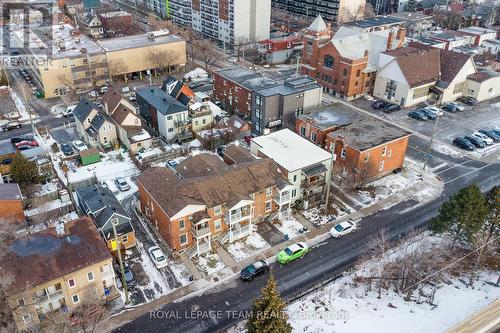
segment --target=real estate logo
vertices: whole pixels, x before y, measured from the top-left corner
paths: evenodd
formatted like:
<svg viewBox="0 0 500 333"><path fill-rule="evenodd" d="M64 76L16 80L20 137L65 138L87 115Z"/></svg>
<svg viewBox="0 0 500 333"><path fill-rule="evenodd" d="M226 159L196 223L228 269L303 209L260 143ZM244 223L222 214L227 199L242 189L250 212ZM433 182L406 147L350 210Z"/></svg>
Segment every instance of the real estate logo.
<svg viewBox="0 0 500 333"><path fill-rule="evenodd" d="M46 64L51 58L53 31L52 27L53 21L53 14L57 11L56 2L48 0L37 1L17 0L1 1L0 2L0 32L1 42L0 55L1 65L5 68L20 68L32 66L40 67Z"/></svg>

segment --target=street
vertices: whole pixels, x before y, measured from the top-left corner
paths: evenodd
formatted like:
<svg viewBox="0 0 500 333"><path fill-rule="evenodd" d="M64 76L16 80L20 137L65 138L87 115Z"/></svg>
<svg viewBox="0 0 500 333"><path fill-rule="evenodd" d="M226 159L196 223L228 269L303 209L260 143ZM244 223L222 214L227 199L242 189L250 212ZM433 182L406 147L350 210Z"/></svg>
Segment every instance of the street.
<svg viewBox="0 0 500 333"><path fill-rule="evenodd" d="M354 264L359 257L367 251L370 237L383 229L391 240L395 240L415 229L424 227L437 212L441 204L451 195L463 187L476 182L484 191L500 183L500 165L455 158L433 151L429 166L435 168L445 183L445 189L440 197L423 205L419 205L413 200L404 202L365 218L361 220L359 230L345 237L337 239L331 238L316 246L302 259L284 266L275 263L271 264L271 270L277 280L281 294L288 302L302 293L341 273ZM204 294L177 302L166 304L155 313L148 313L120 327L116 332L214 332L228 327L244 319L243 313L250 310L253 302L268 279L264 275L248 283L235 278L210 290ZM426 140L412 136L408 157L422 162L427 144Z"/></svg>

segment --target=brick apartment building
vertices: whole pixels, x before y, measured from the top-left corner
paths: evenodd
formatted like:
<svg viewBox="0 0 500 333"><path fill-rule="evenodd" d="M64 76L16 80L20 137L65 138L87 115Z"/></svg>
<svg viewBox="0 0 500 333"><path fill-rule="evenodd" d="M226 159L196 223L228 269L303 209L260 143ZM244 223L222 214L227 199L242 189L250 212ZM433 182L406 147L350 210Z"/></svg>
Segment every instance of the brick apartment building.
<svg viewBox="0 0 500 333"><path fill-rule="evenodd" d="M376 31L366 31L357 27L343 26L330 38L330 28L319 15L308 28L304 37L304 49L302 61L301 73L317 80L324 90L338 97L350 100L371 92L374 80L380 53L392 49L402 47L405 39L405 28L399 28L396 33L395 28Z"/></svg>
<svg viewBox="0 0 500 333"><path fill-rule="evenodd" d="M226 164L216 155L203 154L190 157L174 168L156 167L148 169L137 178L139 191L140 208L153 227L157 229L172 250L184 252L190 257L208 252L212 249L212 241L217 238L221 244L234 241L253 233L253 225L267 218L284 217L288 215L290 210L290 186L279 166L270 158L245 160L245 163Z"/></svg>
<svg viewBox="0 0 500 333"><path fill-rule="evenodd" d="M101 22L104 33L109 36L113 36L121 34L125 34L130 31L133 27L133 18L131 14L124 11L112 11L114 12L99 13L98 16Z"/></svg>
<svg viewBox="0 0 500 333"><path fill-rule="evenodd" d="M284 63L296 55L300 55L299 54L303 47L303 42L301 37L297 36L286 36L288 37L270 39L259 42L258 49L261 59L271 65L280 64Z"/></svg>
<svg viewBox="0 0 500 333"><path fill-rule="evenodd" d="M351 111L328 108L320 111L299 117L296 122L296 130L298 134L330 152L333 146L336 157L333 168L333 174L338 177L337 182L341 179L348 179L354 184L358 184L379 178L402 169L410 134L389 123Z"/></svg>
<svg viewBox="0 0 500 333"><path fill-rule="evenodd" d="M213 89L215 98L222 103L226 110L236 113L246 120L252 120L252 134L259 135L281 129L285 123L294 121L297 116L320 105L322 94L321 88L314 79L304 76L293 77L285 79L283 83L279 83L253 71L238 67L214 72L214 84Z"/></svg>

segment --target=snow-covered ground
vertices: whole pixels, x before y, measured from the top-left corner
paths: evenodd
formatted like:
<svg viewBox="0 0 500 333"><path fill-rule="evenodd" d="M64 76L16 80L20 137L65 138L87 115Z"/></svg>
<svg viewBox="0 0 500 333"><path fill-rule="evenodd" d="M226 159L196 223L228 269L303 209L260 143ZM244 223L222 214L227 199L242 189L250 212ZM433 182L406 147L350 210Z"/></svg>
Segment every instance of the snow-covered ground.
<svg viewBox="0 0 500 333"><path fill-rule="evenodd" d="M261 251L270 247L270 246L256 231L251 234L243 240L239 241L229 244L227 248L227 252L232 256L234 260L238 262L252 256Z"/></svg>
<svg viewBox="0 0 500 333"><path fill-rule="evenodd" d="M210 275L218 271L223 269L225 266L224 262L221 259L216 253L207 253L197 257L193 258L193 262L197 265L198 269L206 275Z"/></svg>
<svg viewBox="0 0 500 333"><path fill-rule="evenodd" d="M455 158L462 158L463 156L463 154L446 144L442 143L435 143L431 146L433 150L443 154L448 155Z"/></svg>
<svg viewBox="0 0 500 333"><path fill-rule="evenodd" d="M36 191L35 195L37 196L41 196L55 192L58 190L57 183L49 182L48 183L41 185L39 189Z"/></svg>
<svg viewBox="0 0 500 333"><path fill-rule="evenodd" d="M181 263L172 261L169 263L169 267L174 275L176 280L183 286L187 285L192 282L190 279L190 274L186 267Z"/></svg>
<svg viewBox="0 0 500 333"><path fill-rule="evenodd" d="M136 181L133 181L131 177L125 177L125 179L130 186L130 189L126 191L120 191L117 186L114 180L105 180L105 182L107 186L113 193L119 201L122 201L131 196L135 194L138 190L138 188L135 182Z"/></svg>
<svg viewBox="0 0 500 333"><path fill-rule="evenodd" d="M25 105L21 99L15 91L11 90L11 95L12 99L14 102L18 111L20 118L16 120L23 122L21 121L24 121L33 120L39 117L37 115L35 112L31 112L31 116L30 114L25 106Z"/></svg>
<svg viewBox="0 0 500 333"><path fill-rule="evenodd" d="M36 215L44 213L49 212L58 208L64 207L72 204L72 202L71 201L63 202L59 199L54 199L56 200L49 201L37 207L27 210L23 211L27 217L36 216Z"/></svg>
<svg viewBox="0 0 500 333"><path fill-rule="evenodd" d="M323 225L327 223L332 222L349 214L356 211L350 207L344 206L346 207L340 207L333 202L329 207L333 208L337 212L334 214L323 214L320 209L321 208L316 207L303 211L302 214L311 222L319 226Z"/></svg>
<svg viewBox="0 0 500 333"><path fill-rule="evenodd" d="M276 223L274 223L274 226L283 234L288 236L288 239L292 239L304 233L303 231L304 227L292 214L288 219L282 220ZM305 231L309 233L309 230Z"/></svg>

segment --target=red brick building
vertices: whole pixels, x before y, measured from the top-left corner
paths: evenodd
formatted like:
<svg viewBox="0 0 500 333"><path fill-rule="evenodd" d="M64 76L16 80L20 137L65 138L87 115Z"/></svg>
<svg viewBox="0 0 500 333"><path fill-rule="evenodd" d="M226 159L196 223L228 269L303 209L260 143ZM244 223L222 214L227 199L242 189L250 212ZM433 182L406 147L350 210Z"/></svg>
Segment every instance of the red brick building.
<svg viewBox="0 0 500 333"><path fill-rule="evenodd" d="M287 36L289 37L270 39L259 42L258 50L262 60L270 64L279 64L287 62L291 58L296 54L302 50L303 46L303 41L301 37L297 36Z"/></svg>
<svg viewBox="0 0 500 333"><path fill-rule="evenodd" d="M301 72L315 79L323 86L324 90L342 98L350 100L361 96L370 92L374 83L380 53L403 46L405 38L405 29L401 28L397 30L391 29L370 32L362 31L352 27L343 26L331 37L330 27L328 27L319 15L308 28L304 37L304 50L302 60Z"/></svg>
<svg viewBox="0 0 500 333"><path fill-rule="evenodd" d="M348 125L351 121L349 116L340 114L332 109L326 109L316 112L300 116L296 119L295 126L295 132L308 140L325 149L328 149L326 142L328 133L336 130L343 126Z"/></svg>
<svg viewBox="0 0 500 333"><path fill-rule="evenodd" d="M131 14L124 11L116 11L112 12L108 12L99 14L99 18L101 21L104 32L108 35L114 36L121 34L126 34L133 29L133 18Z"/></svg>

